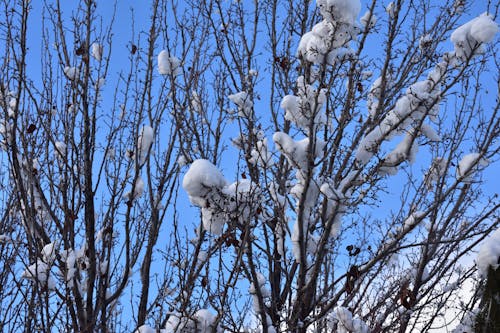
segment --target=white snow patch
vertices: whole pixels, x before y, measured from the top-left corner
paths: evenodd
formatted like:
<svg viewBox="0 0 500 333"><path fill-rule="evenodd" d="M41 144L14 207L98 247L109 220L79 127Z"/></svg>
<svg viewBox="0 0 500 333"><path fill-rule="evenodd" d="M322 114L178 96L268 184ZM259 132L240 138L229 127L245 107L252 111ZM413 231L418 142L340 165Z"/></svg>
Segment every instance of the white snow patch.
<svg viewBox="0 0 500 333"><path fill-rule="evenodd" d="M321 15L326 19L330 21L342 22L343 23L354 24L355 21L361 9L361 4L359 0L317 0L316 3L320 10Z"/></svg>
<svg viewBox="0 0 500 333"><path fill-rule="evenodd" d="M73 81L77 80L79 77L79 70L77 67L73 67L67 66L63 69L64 73L67 77L69 79Z"/></svg>
<svg viewBox="0 0 500 333"><path fill-rule="evenodd" d="M60 141L57 141L56 143L55 141L56 157L60 159L64 159L66 155L66 147L67 147L65 143Z"/></svg>
<svg viewBox="0 0 500 333"><path fill-rule="evenodd" d="M161 75L171 75L176 76L180 74L181 70L181 61L177 58L178 57L170 56L166 50L163 50L159 53L158 58L158 70Z"/></svg>
<svg viewBox="0 0 500 333"><path fill-rule="evenodd" d="M147 125L145 125L141 130L137 143L137 148L139 159L139 164L142 165L145 163L154 139L154 131L152 127Z"/></svg>
<svg viewBox="0 0 500 333"><path fill-rule="evenodd" d="M91 45L91 54L97 61L101 61L102 59L103 50L103 46L96 42Z"/></svg>
<svg viewBox="0 0 500 333"><path fill-rule="evenodd" d="M487 43L493 40L494 36L498 31L498 25L493 20L491 16L484 12L483 14L475 18L456 29L451 36L451 40L455 47L455 52L457 57L463 60L473 55L473 52L480 53L482 52L481 45L483 43Z"/></svg>
<svg viewBox="0 0 500 333"><path fill-rule="evenodd" d="M365 12L365 13L360 19L361 24L366 28L366 27L369 28L369 29L374 27L377 21L377 17L369 10Z"/></svg>
<svg viewBox="0 0 500 333"><path fill-rule="evenodd" d="M226 180L216 166L209 161L204 159L198 159L193 162L184 177L182 185L184 189L188 194L192 204L200 207L204 207L206 203L205 197L213 188L222 189L227 184Z"/></svg>
<svg viewBox="0 0 500 333"><path fill-rule="evenodd" d="M476 264L478 268L479 272L482 277L486 277L490 266L495 270L499 268L500 254L500 227L488 238L484 241L481 247L477 256Z"/></svg>
<svg viewBox="0 0 500 333"><path fill-rule="evenodd" d="M123 196L123 198L127 200L131 200L136 199L142 196L144 192L145 184L143 180L139 175L136 181L133 192L131 191L126 192Z"/></svg>
<svg viewBox="0 0 500 333"><path fill-rule="evenodd" d="M485 167L489 165L489 161L486 159L481 157L480 153L470 153L472 154L465 155L458 164L456 172L457 179L461 179L465 183L471 183L476 172L479 171L480 167Z"/></svg>

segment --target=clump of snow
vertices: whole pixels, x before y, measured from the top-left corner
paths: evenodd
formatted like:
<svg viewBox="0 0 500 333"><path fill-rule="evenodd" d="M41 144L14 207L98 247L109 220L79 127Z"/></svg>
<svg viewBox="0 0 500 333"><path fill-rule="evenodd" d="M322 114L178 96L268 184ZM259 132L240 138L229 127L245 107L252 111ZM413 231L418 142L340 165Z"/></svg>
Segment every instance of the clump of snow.
<svg viewBox="0 0 500 333"><path fill-rule="evenodd" d="M293 95L288 95L284 96L281 103L281 108L285 109L285 119L290 120L307 133L310 131L311 123L314 128L324 124L326 117L322 108L326 101L326 90L322 89L318 90L312 86L308 84L303 76L299 76L297 80L297 96Z"/></svg>
<svg viewBox="0 0 500 333"><path fill-rule="evenodd" d="M317 0L316 3L320 10L321 15L326 19L330 21L352 24L354 23L361 9L361 4L359 0Z"/></svg>
<svg viewBox="0 0 500 333"><path fill-rule="evenodd" d="M103 46L96 42L94 42L91 46L91 54L97 61L101 61L102 59L103 50Z"/></svg>
<svg viewBox="0 0 500 333"><path fill-rule="evenodd" d="M322 63L326 57L328 60L328 64L334 65L336 60L342 58L343 55L350 50L349 43L355 36L357 31L354 28L354 26L344 23L337 23L335 24L325 19L314 26L312 30L304 34L301 38L297 51L297 56L301 56L306 60L313 63L318 64Z"/></svg>
<svg viewBox="0 0 500 333"><path fill-rule="evenodd" d="M199 159L193 162L183 180L183 187L186 191L192 204L201 207L202 221L203 229L215 235L220 235L226 222L231 221L239 221L239 223L248 223L252 220L252 216L256 215L261 203L261 192L259 186L247 179L242 179L228 185L225 179L218 169L210 161Z"/></svg>
<svg viewBox="0 0 500 333"><path fill-rule="evenodd" d="M195 319L197 323L196 328L202 332L211 332L212 327L215 322L216 317L212 312L207 309L199 309L194 315L194 319Z"/></svg>
<svg viewBox="0 0 500 333"><path fill-rule="evenodd" d="M369 10L365 12L365 13L360 19L360 23L366 28L370 29L374 27L377 21L377 17Z"/></svg>
<svg viewBox="0 0 500 333"><path fill-rule="evenodd" d="M179 167L182 167L186 165L187 164L187 160L185 156L184 155L180 155L177 159L177 163Z"/></svg>
<svg viewBox="0 0 500 333"><path fill-rule="evenodd" d="M381 87L383 78L379 76L372 84L368 92L367 100L367 104L368 110L370 117L375 117L377 109L379 105L378 99L380 99L382 91ZM388 75L386 75L386 90L390 88L392 81L391 77Z"/></svg>
<svg viewBox="0 0 500 333"><path fill-rule="evenodd" d="M140 176L138 176L135 183L134 189L135 190L126 192L123 196L123 198L130 201L138 198L142 196L144 192L145 184L143 180Z"/></svg>
<svg viewBox="0 0 500 333"><path fill-rule="evenodd" d="M68 287L71 288L74 286L74 280L76 276L77 268L77 264L80 269L84 270L88 267L89 263L89 259L85 256L86 248L86 243L81 248L77 250L71 249L63 250L59 253L62 261L66 263L65 278Z"/></svg>
<svg viewBox="0 0 500 333"><path fill-rule="evenodd" d="M423 130L419 128L410 128L416 124L422 124L422 120L428 116L432 119L436 117L439 110L439 103L441 96L440 83L444 80L446 71L450 60L444 60L438 63L425 80L419 81L413 84L407 89L406 93L397 100L393 109L391 109L377 126L363 137L359 144L356 154L356 158L358 162L364 165L377 153L382 142L386 140L390 140L396 135L405 133L414 135L415 130L425 133L437 140L438 138L429 126L424 126ZM381 79L377 79L372 86L368 98L368 107L371 117L374 117L378 106L379 90ZM407 153L405 157L411 161L413 155L411 150L405 150ZM393 173L397 171L390 165L386 173ZM408 138L406 138L406 143L409 143ZM409 148L401 146L400 148Z"/></svg>
<svg viewBox="0 0 500 333"><path fill-rule="evenodd" d="M336 325L336 333L347 333L351 332L362 333L369 333L370 331L368 326L358 317L353 317L352 313L348 309L344 307L336 307L328 318L327 326L331 329L335 329L335 323Z"/></svg>
<svg viewBox="0 0 500 333"><path fill-rule="evenodd" d="M472 154L465 155L458 164L456 174L457 179L461 179L465 183L471 183L476 173L479 171L480 167L484 167L488 166L489 162L488 160L484 158L478 153L470 153Z"/></svg>
<svg viewBox="0 0 500 333"><path fill-rule="evenodd" d="M9 236L4 234L0 234L0 244L10 243L12 242L12 238Z"/></svg>
<svg viewBox="0 0 500 333"><path fill-rule="evenodd" d="M251 154L252 157L248 160L252 164L257 164L265 168L272 166L274 163L272 156L269 152L268 147L267 138L262 139L264 140L259 140L256 144L256 148L252 149Z"/></svg>
<svg viewBox="0 0 500 333"><path fill-rule="evenodd" d="M419 40L419 47L421 50L425 50L432 44L433 40L432 36L430 34L426 34L422 36L421 36Z"/></svg>
<svg viewBox="0 0 500 333"><path fill-rule="evenodd" d="M428 171L426 172L424 182L425 185L428 190L431 191L436 183L438 182L441 177L443 177L446 171L446 167L448 163L447 159L442 157L438 157L433 160L433 161Z"/></svg>
<svg viewBox="0 0 500 333"><path fill-rule="evenodd" d="M319 64L326 58L328 64L334 65L337 59L341 58L344 53L341 49L349 49L349 42L355 37L359 30L355 22L361 8L360 0L317 0L317 5L324 20L315 25L312 30L304 34L301 38L297 52L297 55L312 63Z"/></svg>
<svg viewBox="0 0 500 333"><path fill-rule="evenodd" d="M50 264L55 260L57 252L58 245L59 245L57 241L48 244L43 247L42 252L42 257L44 262Z"/></svg>
<svg viewBox="0 0 500 333"><path fill-rule="evenodd" d="M192 91L191 94L191 100L190 104L194 112L199 113L201 113L202 109L202 105L200 96L199 95L196 91Z"/></svg>
<svg viewBox="0 0 500 333"><path fill-rule="evenodd" d="M290 163L295 166L299 169L304 170L306 169L308 164L309 146L309 138L301 139L303 140L297 141L293 140L288 134L281 132L277 132L273 135L273 139L279 151L281 151L287 158ZM313 151L311 155L313 159L317 158L321 158L324 154L325 142L317 139L316 144L312 146Z"/></svg>
<svg viewBox="0 0 500 333"><path fill-rule="evenodd" d="M158 333L156 332L163 333L171 333L180 332L177 330L167 331L167 329L161 329L157 330L153 328L148 325L142 325L135 331L133 332L136 333Z"/></svg>
<svg viewBox="0 0 500 333"><path fill-rule="evenodd" d="M389 174L393 175L397 173L399 164L407 160L411 164L415 161L416 155L418 151L418 145L415 136L411 131L405 135L403 139L383 160L382 166L380 170L382 174Z"/></svg>
<svg viewBox="0 0 500 333"><path fill-rule="evenodd" d="M484 241L481 247L477 256L476 262L479 272L482 277L487 277L489 267L491 267L496 271L500 265L500 227L488 238Z"/></svg>
<svg viewBox="0 0 500 333"><path fill-rule="evenodd" d="M79 77L79 70L77 67L73 67L67 66L63 69L64 73L68 79L74 81L78 79Z"/></svg>
<svg viewBox="0 0 500 333"><path fill-rule="evenodd" d="M325 196L327 200L326 202L325 217L327 220L334 219L332 222L332 226L330 230L329 236L333 238L337 236L342 226L342 218L345 212L345 207L343 203L346 199L343 193L341 192L342 188L337 189L329 183L323 183L320 188L320 192Z"/></svg>
<svg viewBox="0 0 500 333"><path fill-rule="evenodd" d="M271 294L269 289L265 286L266 280L263 274L259 272L256 272L256 277L257 285L253 282L251 282L249 290L249 292L252 296L253 300L253 308L256 313L260 313L261 311L259 301L258 293L260 293L262 297L262 298L266 298L270 297Z"/></svg>
<svg viewBox="0 0 500 333"><path fill-rule="evenodd" d="M498 31L498 25L493 20L492 16L488 15L487 13L483 13L482 15L475 19L470 29L470 33L471 37L475 39L477 42L486 43L491 42Z"/></svg>
<svg viewBox="0 0 500 333"><path fill-rule="evenodd" d="M237 105L238 109L238 115L242 117L246 117L250 116L252 108L253 108L253 103L250 97L247 92L243 91L237 93L229 95L228 97L233 103Z"/></svg>
<svg viewBox="0 0 500 333"><path fill-rule="evenodd" d="M386 7L386 11L390 18L394 18L396 13L396 6L394 2L390 2Z"/></svg>
<svg viewBox="0 0 500 333"><path fill-rule="evenodd" d="M207 160L203 159L198 159L192 163L188 171L184 177L182 185L185 191L188 193L191 203L202 208L206 205L206 196L213 188L222 189L227 183L225 179L217 167Z"/></svg>
<svg viewBox="0 0 500 333"><path fill-rule="evenodd" d="M384 160L383 162L393 166L399 164L402 160L407 160L412 164L415 160L416 154L418 150L418 146L416 143L415 135L410 132L405 135L403 139L394 149L394 150L389 153Z"/></svg>
<svg viewBox="0 0 500 333"><path fill-rule="evenodd" d="M46 287L50 290L54 290L56 284L54 278L50 274L50 265L46 263L39 259L35 263L27 267L23 273L21 277L29 280L35 281Z"/></svg>
<svg viewBox="0 0 500 333"><path fill-rule="evenodd" d="M159 53L158 58L158 70L161 75L171 75L176 76L180 74L181 72L181 60L176 57L168 55L170 54L165 50L163 50Z"/></svg>
<svg viewBox="0 0 500 333"><path fill-rule="evenodd" d="M139 165L143 165L145 163L154 139L154 131L152 127L148 125L146 125L142 127L140 134L137 141L137 148L139 159Z"/></svg>
<svg viewBox="0 0 500 333"><path fill-rule="evenodd" d="M56 156L58 159L64 159L66 155L66 149L67 147L65 143L60 141L56 141L58 142L55 142Z"/></svg>
<svg viewBox="0 0 500 333"><path fill-rule="evenodd" d="M425 216L425 212L420 211L416 211L416 212L411 213L408 217L403 223L403 227L402 232L406 232L411 229L421 221Z"/></svg>
<svg viewBox="0 0 500 333"><path fill-rule="evenodd" d="M168 333L191 332L208 333L212 332L215 324L216 316L210 310L206 309L200 309L191 316L187 317L175 312L170 314L164 329L160 329L160 333ZM140 333L148 333L151 331L145 331L143 332L137 332ZM216 331L219 332L219 328L216 328Z"/></svg>
<svg viewBox="0 0 500 333"><path fill-rule="evenodd" d="M431 141L434 142L439 142L441 141L441 137L439 135L434 129L431 125L424 123L420 128L421 133Z"/></svg>
<svg viewBox="0 0 500 333"><path fill-rule="evenodd" d="M477 310L471 310L473 311L468 311L464 316L461 323L456 326L451 332L452 333L472 333L476 332L475 325L476 327Z"/></svg>
<svg viewBox="0 0 500 333"><path fill-rule="evenodd" d="M475 18L456 29L451 36L451 40L455 47L455 53L458 58L464 60L474 55L473 52L482 53L482 44L492 41L495 35L498 31L498 25L493 20L491 16L484 12L480 17Z"/></svg>
<svg viewBox="0 0 500 333"><path fill-rule="evenodd" d="M106 81L105 78L98 78L95 84L96 91L97 90L98 90L104 86Z"/></svg>

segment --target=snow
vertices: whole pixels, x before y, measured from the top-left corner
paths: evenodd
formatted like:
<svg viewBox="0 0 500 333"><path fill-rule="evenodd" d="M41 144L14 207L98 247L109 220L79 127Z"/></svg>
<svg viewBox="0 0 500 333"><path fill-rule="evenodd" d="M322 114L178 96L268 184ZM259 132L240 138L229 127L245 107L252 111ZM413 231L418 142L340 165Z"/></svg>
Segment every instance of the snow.
<svg viewBox="0 0 500 333"><path fill-rule="evenodd" d="M4 234L0 234L0 244L2 244L3 242L3 244L12 242L12 240L10 236Z"/></svg>
<svg viewBox="0 0 500 333"><path fill-rule="evenodd" d="M58 242L56 241L55 241L44 246L42 250L42 257L44 262L48 264L50 264L55 260L58 246Z"/></svg>
<svg viewBox="0 0 500 333"><path fill-rule="evenodd" d="M253 107L253 103L250 97L247 92L243 91L236 93L228 96L229 100L231 101L238 106L238 115L242 117L246 117L250 116L250 112Z"/></svg>
<svg viewBox="0 0 500 333"><path fill-rule="evenodd" d="M55 289L55 282L54 278L50 274L50 266L46 263L41 260L37 260L37 262L27 267L23 273L21 277L27 279L38 282L39 283L51 290Z"/></svg>
<svg viewBox="0 0 500 333"><path fill-rule="evenodd" d="M97 61L101 61L102 59L103 50L103 46L96 42L91 45L91 54Z"/></svg>
<svg viewBox="0 0 500 333"><path fill-rule="evenodd" d="M57 141L56 143L55 141L56 157L60 159L64 159L66 155L66 147L67 147L65 143L60 141Z"/></svg>
<svg viewBox="0 0 500 333"><path fill-rule="evenodd" d="M334 323L337 322L337 333L366 333L370 332L368 327L361 319L357 317L353 317L351 312L347 308L343 307L336 307L331 314L328 319L327 323L330 329L334 329Z"/></svg>
<svg viewBox="0 0 500 333"><path fill-rule="evenodd" d="M396 6L394 2L390 2L386 7L386 11L391 19L395 17L396 11Z"/></svg>
<svg viewBox="0 0 500 333"><path fill-rule="evenodd" d="M404 137L402 141L385 157L384 161L384 165L391 166L396 166L403 162L403 161L407 160L412 164L415 160L416 154L418 151L418 146L415 138L412 133L407 133Z"/></svg>
<svg viewBox="0 0 500 333"><path fill-rule="evenodd" d="M271 293L269 289L265 286L266 280L263 274L259 272L256 272L257 287L252 281L249 288L249 292L252 296L253 302L253 308L256 313L260 313L261 311L259 301L258 293L259 291L262 297L263 298L267 298L271 296Z"/></svg>
<svg viewBox="0 0 500 333"><path fill-rule="evenodd" d="M361 9L361 4L359 0L317 0L316 3L320 10L321 15L326 19L330 21L342 22L343 23L354 24L355 21Z"/></svg>
<svg viewBox="0 0 500 333"><path fill-rule="evenodd" d="M205 251L200 251L198 254L197 259L200 263L201 264L205 263L207 261L208 257L208 253Z"/></svg>
<svg viewBox="0 0 500 333"><path fill-rule="evenodd" d="M472 154L465 155L458 164L456 172L456 177L460 180L465 183L471 183L476 172L479 171L480 167L486 167L490 162L486 159L481 157L480 153L470 153Z"/></svg>
<svg viewBox="0 0 500 333"><path fill-rule="evenodd" d="M144 191L145 184L143 180L139 175L138 178L136 180L134 188L133 195L132 195L131 191L126 192L123 196L124 199L129 200L137 199L143 195Z"/></svg>
<svg viewBox="0 0 500 333"><path fill-rule="evenodd" d="M181 330L185 325L185 323L181 323L181 318L180 314L176 313L171 313L166 323L165 329L165 333L175 333Z"/></svg>
<svg viewBox="0 0 500 333"><path fill-rule="evenodd" d="M418 211L409 215L407 219L403 222L403 230L401 231L405 232L409 231L411 229L422 220L423 217L425 217L425 212L419 211Z"/></svg>
<svg viewBox="0 0 500 333"><path fill-rule="evenodd" d="M177 163L179 167L183 167L183 166L187 165L187 160L185 156L182 155L178 157L177 162Z"/></svg>
<svg viewBox="0 0 500 333"><path fill-rule="evenodd" d="M170 314L166 324L165 329L160 329L160 333L168 333L189 332L210 333L215 323L216 316L208 309L201 309L197 311L191 316L189 317L184 317L180 314L175 312ZM140 333L148 333L152 331L145 331L143 332L137 332ZM215 332L219 332L218 328Z"/></svg>
<svg viewBox="0 0 500 333"><path fill-rule="evenodd" d="M500 262L500 227L488 238L483 242L477 256L476 262L479 272L482 277L487 277L489 267L491 266L494 270L498 269Z"/></svg>
<svg viewBox="0 0 500 333"><path fill-rule="evenodd" d="M349 43L355 35L354 27L346 24L337 25L325 19L314 26L311 31L304 34L301 38L297 51L297 56L301 56L308 61L317 64L322 63L327 56L328 64L333 66L337 59L341 58L351 51L348 49Z"/></svg>
<svg viewBox="0 0 500 333"><path fill-rule="evenodd" d="M273 139L279 151L281 151L287 158L290 163L296 167L302 170L306 170L308 163L309 138L305 138L299 141L294 141L288 134L281 132L277 132L273 135ZM318 139L314 148L313 158L319 158L323 156L324 152L323 150L326 143Z"/></svg>
<svg viewBox="0 0 500 333"><path fill-rule="evenodd" d="M143 165L145 163L154 139L154 131L152 127L147 125L146 125L142 127L137 143L137 148L139 159L139 165Z"/></svg>
<svg viewBox="0 0 500 333"><path fill-rule="evenodd" d="M107 273L109 265L109 261L105 260L107 261L100 262L99 265L99 272L101 275L105 275Z"/></svg>
<svg viewBox="0 0 500 333"><path fill-rule="evenodd" d="M201 113L202 109L201 99L199 95L196 91L192 91L191 94L191 100L190 104L194 112L199 113Z"/></svg>
<svg viewBox="0 0 500 333"><path fill-rule="evenodd" d="M206 195L213 189L217 189L221 190L227 183L220 171L210 161L203 159L196 159L191 165L188 171L184 176L182 186L187 193L192 204L203 208L206 204Z"/></svg>
<svg viewBox="0 0 500 333"><path fill-rule="evenodd" d="M98 90L104 86L106 81L105 78L100 78L96 81L95 86L96 90Z"/></svg>
<svg viewBox="0 0 500 333"><path fill-rule="evenodd" d="M159 53L158 58L158 70L161 75L171 75L176 76L180 74L181 72L181 61L176 57L170 56L169 53L165 50L163 50Z"/></svg>
<svg viewBox="0 0 500 333"><path fill-rule="evenodd" d="M422 36L421 36L419 40L419 49L423 51L429 47L432 43L433 42L433 38L430 34L426 34Z"/></svg>
<svg viewBox="0 0 500 333"><path fill-rule="evenodd" d="M366 28L373 28L375 25L377 21L377 17L369 10L365 12L365 13L360 19L360 23Z"/></svg>
<svg viewBox="0 0 500 333"><path fill-rule="evenodd" d="M212 325L214 324L216 318L214 314L212 313L207 309L200 309L194 314L194 318L197 322L197 326L196 324L197 329L204 333L208 333L211 332Z"/></svg>
<svg viewBox="0 0 500 333"><path fill-rule="evenodd" d="M451 40L455 47L456 56L462 60L464 60L469 57L473 56L473 52L480 53L482 44L492 41L495 35L498 31L498 25L493 20L491 16L484 12L483 14L475 18L456 29L451 36Z"/></svg>
<svg viewBox="0 0 500 333"><path fill-rule="evenodd" d="M267 140L265 137L263 140L259 140L256 144L256 148L252 149L251 154L252 157L249 159L249 163L255 165L257 164L265 168L267 168L273 165L274 161L271 154L269 153Z"/></svg>
<svg viewBox="0 0 500 333"><path fill-rule="evenodd" d="M441 140L441 138L437 132L431 126L431 125L424 123L420 128L421 133L425 136L431 141L436 142L440 142Z"/></svg>
<svg viewBox="0 0 500 333"><path fill-rule="evenodd" d="M314 129L321 125L325 125L326 117L322 108L326 101L326 90L322 89L318 90L314 87L308 84L303 76L299 76L297 79L297 96L293 95L288 95L284 96L280 105L285 111L285 119L289 120L307 133L309 133L311 125L312 125Z"/></svg>
<svg viewBox="0 0 500 333"><path fill-rule="evenodd" d="M487 43L491 42L498 31L498 25L494 22L492 17L486 13L483 13L482 15L475 19L473 24L470 29L470 33L471 37L478 41L476 42Z"/></svg>
<svg viewBox="0 0 500 333"><path fill-rule="evenodd" d="M142 325L135 331L133 332L136 333L158 333L156 332L162 333L166 333L169 332L165 329L160 329L158 332L157 330L153 328L148 325ZM175 331L171 331L172 333Z"/></svg>
<svg viewBox="0 0 500 333"><path fill-rule="evenodd" d="M79 69L76 67L74 67L66 66L63 71L65 75L66 75L68 79L74 81L78 79L79 77Z"/></svg>
<svg viewBox="0 0 500 333"><path fill-rule="evenodd" d="M448 163L448 159L441 157L436 157L433 161L429 169L426 173L424 182L428 190L431 191L436 183L438 182L441 177L443 177L446 171L446 167Z"/></svg>
<svg viewBox="0 0 500 333"><path fill-rule="evenodd" d="M396 135L406 133L407 137L395 151L386 158L386 167L384 172L392 174L398 171L394 167L396 163L399 159L407 159L412 162L418 147L414 143L410 150L408 144L412 141L417 142L413 138L411 141L408 135L414 136L415 130L418 130L432 141L439 141L440 138L434 130L428 125L424 125L420 128L415 129L411 128L412 124L421 124L427 115L431 120L436 119L439 109L439 102L441 98L440 84L444 79L445 73L451 59L446 60L444 60L436 65L425 80L419 81L414 83L407 89L406 93L397 100L393 109L388 112L379 124L362 138L358 146L356 153L356 159L360 164L365 165L378 151L383 141L391 140ZM368 108L370 116L373 118L378 107L378 99L380 95L380 90L381 80L379 77L373 84L368 95Z"/></svg>
<svg viewBox="0 0 500 333"><path fill-rule="evenodd" d="M336 59L344 55L336 49L348 47L348 43L355 37L359 30L355 22L361 8L360 0L317 0L317 5L323 18L323 20L318 23L308 32L304 34L301 38L297 52L297 55L310 62L317 64L322 63L326 56L330 65L335 65ZM373 16L371 23L374 24L375 20Z"/></svg>

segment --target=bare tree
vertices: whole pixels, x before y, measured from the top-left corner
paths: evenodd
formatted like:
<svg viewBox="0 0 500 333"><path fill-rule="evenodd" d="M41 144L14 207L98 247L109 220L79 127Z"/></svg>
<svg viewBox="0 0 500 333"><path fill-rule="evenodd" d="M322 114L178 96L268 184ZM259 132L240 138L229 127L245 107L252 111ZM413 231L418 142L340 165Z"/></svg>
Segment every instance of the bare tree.
<svg viewBox="0 0 500 333"><path fill-rule="evenodd" d="M317 0L317 2L282 0L224 1L225 0L185 1L154 0L149 3L149 18L129 13L131 27L127 32L116 25L123 12L120 1L113 6L82 0L71 5L58 0L31 2L29 0L2 1L0 25L1 51L0 108L0 330L14 332L428 332L457 326L456 333L487 327L491 313L498 313L498 272L493 261L485 288L473 262L475 248L499 227L499 197L488 186L492 181L483 170L498 166L500 126L500 75L495 21L500 2L481 3L483 15L471 16L475 4L463 1L397 1ZM127 34L128 44L117 45L117 35ZM488 312L486 304L493 304L497 312ZM474 282L474 293L465 288ZM103 5L113 13L104 15Z"/></svg>

